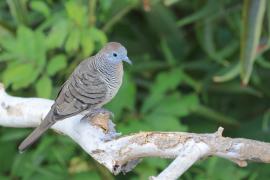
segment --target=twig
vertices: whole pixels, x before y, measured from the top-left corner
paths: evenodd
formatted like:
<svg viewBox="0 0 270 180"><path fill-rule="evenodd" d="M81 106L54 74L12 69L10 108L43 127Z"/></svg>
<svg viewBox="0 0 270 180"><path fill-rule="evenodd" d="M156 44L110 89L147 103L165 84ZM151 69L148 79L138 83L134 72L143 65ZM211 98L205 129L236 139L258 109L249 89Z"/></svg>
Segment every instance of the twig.
<svg viewBox="0 0 270 180"><path fill-rule="evenodd" d="M132 4L130 5L128 5L124 7L124 8L120 10L113 16L112 17L107 23L103 26L102 31L107 32L109 32L107 31L111 29L110 28L114 25L124 16L135 6Z"/></svg>
<svg viewBox="0 0 270 180"><path fill-rule="evenodd" d="M188 141L190 142L186 143L186 147L184 148L183 149L172 163L161 173L156 177L152 177L149 179L156 180L172 179L176 179L179 177L190 167L197 161L201 158L207 155L210 151L209 147L204 143L197 144L197 146L195 146L195 142L193 141Z"/></svg>
<svg viewBox="0 0 270 180"><path fill-rule="evenodd" d="M91 27L95 25L96 21L96 14L95 16L96 6L97 0L90 0L89 3L89 10L88 14L89 13L88 17L89 21L89 26Z"/></svg>

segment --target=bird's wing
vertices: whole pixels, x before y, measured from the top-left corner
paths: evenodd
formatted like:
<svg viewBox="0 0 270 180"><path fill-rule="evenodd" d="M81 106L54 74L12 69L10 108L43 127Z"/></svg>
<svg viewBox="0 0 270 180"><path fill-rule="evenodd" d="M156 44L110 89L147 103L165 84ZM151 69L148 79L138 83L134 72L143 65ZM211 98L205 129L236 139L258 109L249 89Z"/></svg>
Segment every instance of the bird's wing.
<svg viewBox="0 0 270 180"><path fill-rule="evenodd" d="M106 99L107 89L106 83L102 79L99 72L92 67L87 65L86 61L80 64L69 78L61 89L53 107L55 114L55 120L66 118L77 114L89 108L97 106L103 102Z"/></svg>
<svg viewBox="0 0 270 180"><path fill-rule="evenodd" d="M89 67L87 61L83 61L75 70L68 80L64 84L61 88L56 100L51 109L45 118L37 128L20 144L19 149L21 151L23 151L29 147L33 143L46 131L57 121L77 114L89 108L94 107L102 102L106 99L107 87L105 83L101 78L99 72L92 67Z"/></svg>

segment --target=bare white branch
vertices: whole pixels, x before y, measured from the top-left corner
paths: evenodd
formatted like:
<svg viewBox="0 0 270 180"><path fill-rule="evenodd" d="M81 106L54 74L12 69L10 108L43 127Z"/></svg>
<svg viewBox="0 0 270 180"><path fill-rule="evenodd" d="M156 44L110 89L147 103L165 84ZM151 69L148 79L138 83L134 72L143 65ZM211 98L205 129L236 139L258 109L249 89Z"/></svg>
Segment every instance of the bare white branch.
<svg viewBox="0 0 270 180"><path fill-rule="evenodd" d="M210 152L210 148L206 144L201 142L197 143L192 139L188 141L187 141L184 148L182 148L175 160L162 172L156 177L152 177L149 179L156 180L172 179L176 179L179 177L190 167L196 162L203 157L207 156Z"/></svg>
<svg viewBox="0 0 270 180"><path fill-rule="evenodd" d="M156 180L167 179L176 179L182 175L185 171L201 158L213 155L228 159L236 163L242 167L247 165L247 161L254 161L266 163L270 163L270 144L262 142L247 139L222 137L223 128L219 128L216 133L208 134L200 134L180 132L142 132L126 136L120 137L114 128L114 124L109 119L109 114L100 114L90 120L81 114L58 122L51 128L54 130L70 137L88 153L92 157L111 171L112 173L117 174L121 172L127 172L133 169L140 161L144 157L153 157L170 158L174 160L166 169L157 176L151 178ZM0 87L0 126L21 128L30 127L35 127L41 122L52 105L53 101L40 98L26 98L14 97L6 94L2 85Z"/></svg>

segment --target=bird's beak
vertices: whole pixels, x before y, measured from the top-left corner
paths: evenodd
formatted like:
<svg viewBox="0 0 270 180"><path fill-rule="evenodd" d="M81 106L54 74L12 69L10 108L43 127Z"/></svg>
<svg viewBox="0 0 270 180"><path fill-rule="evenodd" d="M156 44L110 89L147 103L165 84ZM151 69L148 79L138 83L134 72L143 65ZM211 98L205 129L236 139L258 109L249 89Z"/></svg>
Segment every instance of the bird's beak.
<svg viewBox="0 0 270 180"><path fill-rule="evenodd" d="M131 66L132 64L132 62L127 56L122 60L130 64Z"/></svg>

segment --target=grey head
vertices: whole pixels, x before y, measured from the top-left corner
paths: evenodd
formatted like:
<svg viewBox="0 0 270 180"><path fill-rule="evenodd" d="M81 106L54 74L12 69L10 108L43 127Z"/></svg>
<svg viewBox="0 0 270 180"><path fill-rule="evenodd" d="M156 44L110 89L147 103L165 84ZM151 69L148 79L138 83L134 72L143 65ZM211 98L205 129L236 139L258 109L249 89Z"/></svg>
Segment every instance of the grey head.
<svg viewBox="0 0 270 180"><path fill-rule="evenodd" d="M107 59L105 60L109 62L108 63L114 64L118 64L122 62L123 61L128 62L126 63L132 64L132 63L128 57L127 55L127 51L125 47L119 43L115 42L109 42L101 49L97 55L102 56L103 59Z"/></svg>

